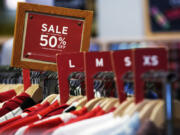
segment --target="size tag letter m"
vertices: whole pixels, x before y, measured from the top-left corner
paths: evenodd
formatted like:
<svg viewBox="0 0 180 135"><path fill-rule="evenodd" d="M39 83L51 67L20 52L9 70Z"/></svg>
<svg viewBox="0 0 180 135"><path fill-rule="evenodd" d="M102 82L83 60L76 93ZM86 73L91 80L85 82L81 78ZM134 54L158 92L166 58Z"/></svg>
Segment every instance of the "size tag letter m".
<svg viewBox="0 0 180 135"><path fill-rule="evenodd" d="M103 58L98 59L97 57L96 59L96 67L103 67L104 66L103 62Z"/></svg>

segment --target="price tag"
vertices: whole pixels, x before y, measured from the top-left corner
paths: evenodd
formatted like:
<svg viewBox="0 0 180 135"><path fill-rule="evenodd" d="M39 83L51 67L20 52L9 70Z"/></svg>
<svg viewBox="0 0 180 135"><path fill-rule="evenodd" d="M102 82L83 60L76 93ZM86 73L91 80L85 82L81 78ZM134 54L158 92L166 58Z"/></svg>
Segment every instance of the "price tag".
<svg viewBox="0 0 180 135"><path fill-rule="evenodd" d="M167 60L168 62L167 52L165 48L148 48L144 49L139 49L133 50L133 65L134 77L134 81L135 99L136 103L138 103L142 101L144 97L144 81L142 77L144 73L148 72L146 71L154 70L154 71L158 70L162 70L166 71L167 69Z"/></svg>
<svg viewBox="0 0 180 135"><path fill-rule="evenodd" d="M94 93L93 89L94 89L93 81L93 77L96 73L106 71L113 71L112 64L111 56L111 52L89 52L85 53L85 69L86 83L86 87L87 97L89 101L90 99L94 98Z"/></svg>
<svg viewBox="0 0 180 135"><path fill-rule="evenodd" d="M45 70L49 70L56 71L56 54L64 52L73 52L88 51L89 47L90 35L92 20L92 12L90 11L63 8L59 7L52 7L26 3L18 3L15 31L13 51L12 60L12 66L24 68L28 69Z"/></svg>
<svg viewBox="0 0 180 135"><path fill-rule="evenodd" d="M124 91L124 84L123 75L126 75L124 74L130 71L132 72L132 51L130 50L122 50L120 51L116 51L112 52L113 62L113 68L115 72L116 76L116 87L118 91L118 93L119 99L121 103L126 100L126 95Z"/></svg>
<svg viewBox="0 0 180 135"><path fill-rule="evenodd" d="M60 94L61 104L63 104L67 102L69 98L69 89L68 76L73 72L84 72L84 53L80 52L76 52L78 53L62 53L57 55L57 61L58 73L59 87L60 91L59 89Z"/></svg>

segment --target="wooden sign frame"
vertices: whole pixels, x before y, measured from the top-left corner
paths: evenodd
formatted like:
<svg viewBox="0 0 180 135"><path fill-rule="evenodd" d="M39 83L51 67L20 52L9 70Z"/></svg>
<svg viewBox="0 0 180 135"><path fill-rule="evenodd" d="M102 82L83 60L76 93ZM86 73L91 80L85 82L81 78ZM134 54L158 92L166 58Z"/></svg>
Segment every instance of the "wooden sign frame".
<svg viewBox="0 0 180 135"><path fill-rule="evenodd" d="M37 60L33 60L29 59L30 60L25 61L20 57L22 57L23 45L23 40L25 40L25 38L23 39L24 34L26 30L25 27L25 17L27 12L39 13L39 14L43 13L43 14L68 17L78 19L83 19L83 28L82 33L81 46L79 51L88 51L89 47L90 38L91 34L91 28L93 16L93 12L92 11L73 9L71 9L59 7L52 7L43 5L31 4L27 3L19 2L17 8L16 20L14 38L14 42L12 55L11 66L16 67L30 69L46 71L48 70L53 71L57 71L57 68L56 63L49 62Z"/></svg>
<svg viewBox="0 0 180 135"><path fill-rule="evenodd" d="M150 19L149 6L149 0L144 0L144 21L145 25L144 30L145 28L145 35L149 37L154 37L158 38L156 37L165 38L163 39L169 38L167 39L171 38L173 39L174 38L180 38L180 32L153 32L151 29Z"/></svg>

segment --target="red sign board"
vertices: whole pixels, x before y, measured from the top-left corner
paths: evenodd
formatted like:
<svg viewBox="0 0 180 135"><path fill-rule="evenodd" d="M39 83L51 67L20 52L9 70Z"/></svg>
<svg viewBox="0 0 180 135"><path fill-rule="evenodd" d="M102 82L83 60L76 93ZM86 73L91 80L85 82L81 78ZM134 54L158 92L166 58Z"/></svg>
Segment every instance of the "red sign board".
<svg viewBox="0 0 180 135"><path fill-rule="evenodd" d="M31 71L27 69L23 69L23 78L24 90L27 90L31 85L30 72Z"/></svg>
<svg viewBox="0 0 180 135"><path fill-rule="evenodd" d="M113 66L116 76L116 86L118 90L118 94L120 102L122 103L126 99L126 95L124 91L124 84L123 75L126 75L124 74L130 71L132 72L132 50L120 50L122 51L118 51L112 52L113 62Z"/></svg>
<svg viewBox="0 0 180 135"><path fill-rule="evenodd" d="M133 62L134 80L135 99L136 103L138 103L142 101L144 97L144 81L142 77L145 72L152 70L156 71L158 70L162 70L166 71L167 69L167 52L165 48L147 48L145 49L139 49L133 50L133 58L134 58Z"/></svg>
<svg viewBox="0 0 180 135"><path fill-rule="evenodd" d="M106 71L113 71L112 64L111 56L111 52L89 52L85 53L85 68L86 84L86 91L88 100L92 99L93 97L94 99L94 93L93 89L94 89L93 81L93 77L96 73Z"/></svg>
<svg viewBox="0 0 180 135"><path fill-rule="evenodd" d="M18 3L17 10L15 29L13 50L12 57L11 66L21 68L39 70L47 71L48 70L53 71L57 71L56 60L56 54L64 52L75 52L88 51L91 33L91 28L93 15L92 11L83 10L49 6L33 4L29 3Z"/></svg>
<svg viewBox="0 0 180 135"><path fill-rule="evenodd" d="M84 22L83 20L70 18L63 17L59 16L55 16L51 15L51 16L43 14L33 13L29 12L31 13L27 13L26 17L27 21L24 46L23 57L23 58L27 58L31 59L44 61L56 63L56 54L62 52L62 51L69 52L79 52L80 50L82 38L82 33Z"/></svg>
<svg viewBox="0 0 180 135"><path fill-rule="evenodd" d="M60 94L61 104L63 104L67 102L69 98L69 89L68 76L73 72L84 72L84 53L80 52L78 54L78 52L76 53L62 53L57 55L57 60L58 72L58 76L59 84Z"/></svg>

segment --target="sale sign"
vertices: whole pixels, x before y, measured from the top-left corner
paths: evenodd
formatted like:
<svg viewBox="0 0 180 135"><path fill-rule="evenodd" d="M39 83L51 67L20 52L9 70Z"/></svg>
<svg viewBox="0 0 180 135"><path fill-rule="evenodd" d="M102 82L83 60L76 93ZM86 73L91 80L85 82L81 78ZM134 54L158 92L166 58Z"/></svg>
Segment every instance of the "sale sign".
<svg viewBox="0 0 180 135"><path fill-rule="evenodd" d="M15 27L14 40L12 57L11 66L21 68L39 70L46 71L48 70L53 71L57 71L56 56L57 54L67 52L77 52L88 51L90 42L93 13L92 11L73 9L58 7L47 6L20 2L17 7L17 11Z"/></svg>
<svg viewBox="0 0 180 135"><path fill-rule="evenodd" d="M23 58L27 58L32 59L45 61L52 62L56 63L56 54L64 51L67 52L76 52L80 51L81 44L82 38L82 32L84 24L84 21L79 19L75 19L56 16L50 16L43 14L31 13L27 13L27 21L25 37L25 43L23 55Z"/></svg>

